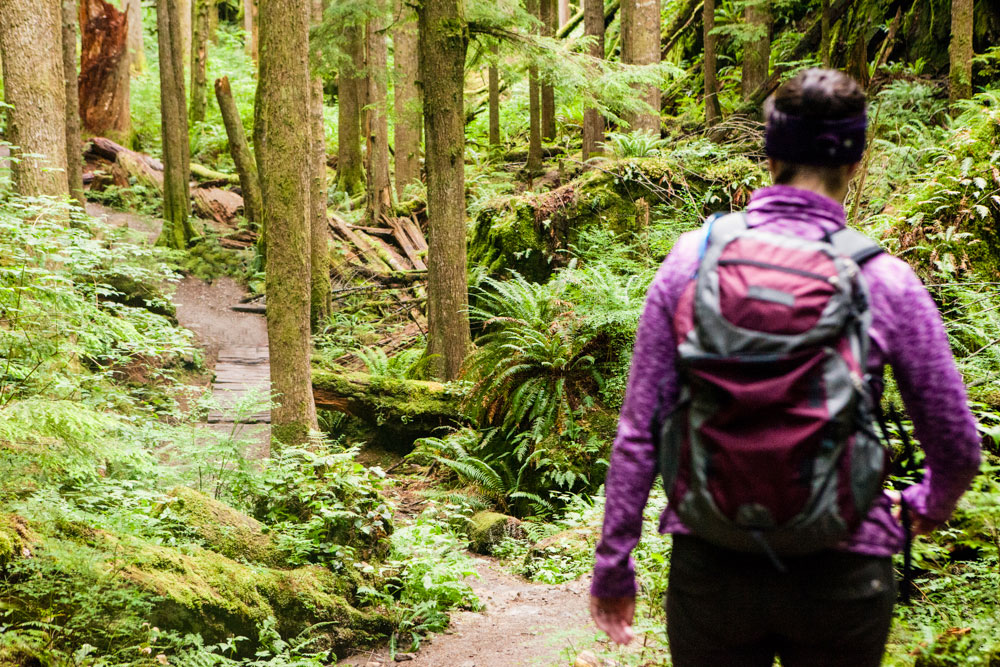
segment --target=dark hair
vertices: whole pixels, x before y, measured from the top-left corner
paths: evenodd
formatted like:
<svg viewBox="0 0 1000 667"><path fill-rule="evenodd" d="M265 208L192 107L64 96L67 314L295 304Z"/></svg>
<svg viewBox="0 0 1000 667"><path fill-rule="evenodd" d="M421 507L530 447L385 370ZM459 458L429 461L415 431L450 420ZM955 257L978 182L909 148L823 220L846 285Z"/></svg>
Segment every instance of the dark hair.
<svg viewBox="0 0 1000 667"><path fill-rule="evenodd" d="M864 113L866 106L865 92L853 78L842 72L830 69L813 68L801 71L781 86L765 103L765 118L770 119L775 109L785 114L813 120L842 120ZM838 184L842 179L842 169L818 165L805 165L784 161L779 172L775 177L775 183L788 183L803 171L813 171L832 184Z"/></svg>

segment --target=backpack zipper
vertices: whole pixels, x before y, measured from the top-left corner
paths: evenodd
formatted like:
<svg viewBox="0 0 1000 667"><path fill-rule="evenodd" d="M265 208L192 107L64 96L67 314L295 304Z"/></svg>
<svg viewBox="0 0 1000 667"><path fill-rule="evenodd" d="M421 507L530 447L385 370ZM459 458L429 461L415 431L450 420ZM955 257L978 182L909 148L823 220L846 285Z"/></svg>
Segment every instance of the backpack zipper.
<svg viewBox="0 0 1000 667"><path fill-rule="evenodd" d="M810 278L824 282L831 283L831 277L809 271L756 260L746 259L721 259L716 263L721 266L738 265L745 265L778 271Z"/></svg>

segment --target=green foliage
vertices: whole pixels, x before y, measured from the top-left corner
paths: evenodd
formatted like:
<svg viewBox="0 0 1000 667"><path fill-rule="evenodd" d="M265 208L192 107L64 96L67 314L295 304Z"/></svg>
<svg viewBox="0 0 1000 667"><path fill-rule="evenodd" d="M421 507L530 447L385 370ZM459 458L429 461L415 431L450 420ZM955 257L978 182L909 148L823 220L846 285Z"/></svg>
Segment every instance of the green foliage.
<svg viewBox="0 0 1000 667"><path fill-rule="evenodd" d="M669 140L661 138L651 132L643 130L629 133L615 132L607 132L605 146L611 148L615 156L619 158L639 158L656 156L660 155L662 150L669 145Z"/></svg>

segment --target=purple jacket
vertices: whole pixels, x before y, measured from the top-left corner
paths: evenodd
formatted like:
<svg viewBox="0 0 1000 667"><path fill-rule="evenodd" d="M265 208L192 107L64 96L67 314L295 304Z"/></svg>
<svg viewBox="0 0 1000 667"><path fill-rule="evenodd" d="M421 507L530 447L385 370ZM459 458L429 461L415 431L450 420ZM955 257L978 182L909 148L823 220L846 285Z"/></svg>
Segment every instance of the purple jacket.
<svg viewBox="0 0 1000 667"><path fill-rule="evenodd" d="M901 260L885 253L869 261L862 270L870 289L873 315L869 371L878 377L889 363L927 459L924 480L903 492L913 512L936 522L946 521L978 470L980 458L979 437L936 305L914 272ZM606 502L602 537L598 545L591 593L598 597L627 597L636 594L634 567L630 554L640 538L643 510L657 474L657 457L650 430L651 417L657 406L660 386L667 404L676 400L678 385L675 363L676 345L671 324L679 296L695 270L703 231L682 235L662 265L648 290L645 308L639 324L627 390L606 481ZM846 225L841 204L821 195L789 186L775 185L754 192L747 210L749 226L764 226L770 231L817 239ZM882 495L853 535L838 547L845 551L888 557L902 548L902 528L891 516L890 500ZM668 506L660 516L660 533L686 533L686 528Z"/></svg>

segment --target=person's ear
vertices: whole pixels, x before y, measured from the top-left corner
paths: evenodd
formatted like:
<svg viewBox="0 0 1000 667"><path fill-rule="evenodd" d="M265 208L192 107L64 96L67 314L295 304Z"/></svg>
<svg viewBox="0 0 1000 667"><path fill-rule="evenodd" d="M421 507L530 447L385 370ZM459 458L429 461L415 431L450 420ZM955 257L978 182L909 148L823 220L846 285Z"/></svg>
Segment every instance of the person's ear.
<svg viewBox="0 0 1000 667"><path fill-rule="evenodd" d="M774 182L779 172L779 161L772 157L768 157L767 160L768 169L773 183Z"/></svg>

